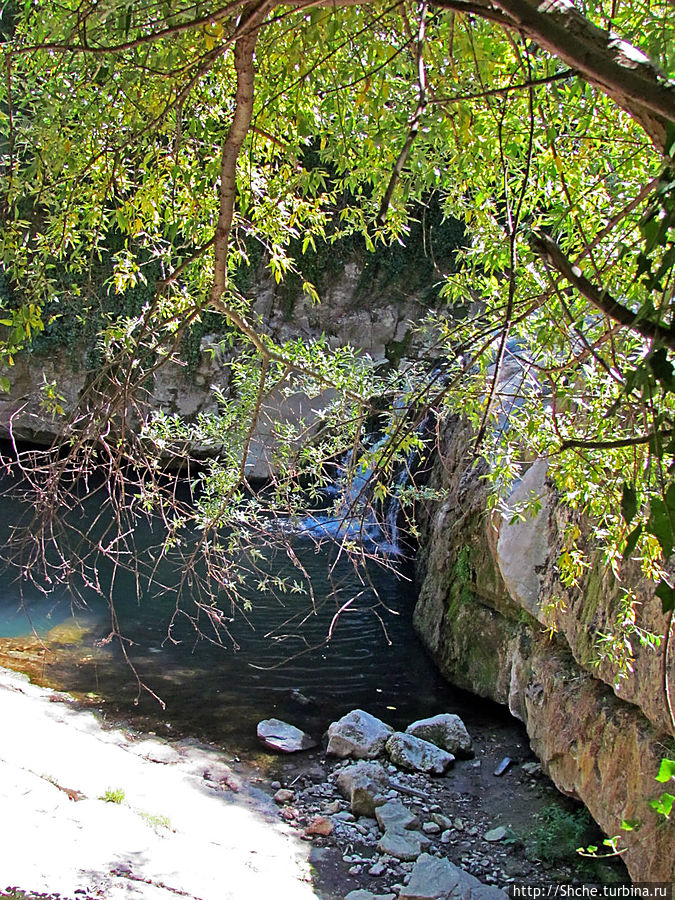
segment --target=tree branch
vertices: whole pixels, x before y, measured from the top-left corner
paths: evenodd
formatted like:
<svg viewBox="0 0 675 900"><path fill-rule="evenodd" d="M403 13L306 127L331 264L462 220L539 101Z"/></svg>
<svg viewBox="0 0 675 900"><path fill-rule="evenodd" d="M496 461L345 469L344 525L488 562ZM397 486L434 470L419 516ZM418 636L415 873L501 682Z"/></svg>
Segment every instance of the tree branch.
<svg viewBox="0 0 675 900"><path fill-rule="evenodd" d="M222 301L227 285L228 250L233 218L236 193L236 171L239 154L251 126L254 102L254 53L260 22L259 17L255 25L237 39L234 50L234 61L237 80L234 115L222 151L220 171L219 200L219 213L214 238L214 279L210 294L210 304L229 315ZM256 17L255 11L250 18Z"/></svg>
<svg viewBox="0 0 675 900"><path fill-rule="evenodd" d="M196 250L173 270L167 277L157 282L157 288L163 288L175 282L185 270L186 268L202 256L208 249L214 245L215 241L215 237L213 237Z"/></svg>
<svg viewBox="0 0 675 900"><path fill-rule="evenodd" d="M660 149L664 150L666 122L675 122L675 85L661 76L647 56L626 41L596 26L575 9L571 0L545 0L541 3L528 0L493 0L493 5L509 18L516 27L542 47L549 50L607 93L641 125Z"/></svg>
<svg viewBox="0 0 675 900"><path fill-rule="evenodd" d="M101 55L121 53L147 44L210 24L223 19L245 5L246 0L233 0L221 8L213 11L208 14L188 21L182 22L137 38L114 45L92 45L86 41L78 44L65 42L47 42L11 49L13 54L27 54L40 50L44 50Z"/></svg>
<svg viewBox="0 0 675 900"><path fill-rule="evenodd" d="M673 429L665 429L660 431L637 436L616 439L607 441L597 440L571 439L561 441L560 452L572 448L589 449L615 449L646 444L655 439L661 439L673 436Z"/></svg>
<svg viewBox="0 0 675 900"><path fill-rule="evenodd" d="M658 340L671 350L675 350L675 328L661 325L648 319L644 319L620 303L605 290L596 286L583 275L579 267L572 263L550 236L543 234L536 234L530 240L532 248L542 257L599 310L613 320L650 340Z"/></svg>
<svg viewBox="0 0 675 900"><path fill-rule="evenodd" d="M471 2L471 0L433 0L433 5L439 8L451 10L455 12L464 13L470 15L474 15L497 23L506 27L512 27L512 22L501 11L490 4L477 0L477 2Z"/></svg>
<svg viewBox="0 0 675 900"><path fill-rule="evenodd" d="M421 5L416 51L418 78L418 103L414 114L409 124L408 136L394 166L390 179L384 194L376 220L376 225L381 227L384 223L390 203L401 173L407 161L414 141L418 134L421 120L427 106L426 74L423 53L424 49L427 6L426 0Z"/></svg>
<svg viewBox="0 0 675 900"><path fill-rule="evenodd" d="M503 87L493 88L474 93L464 94L458 94L447 97L434 97L428 102L436 104L447 104L464 101L469 101L495 95L503 95L516 90L529 89L530 87L543 85L562 80L567 80L580 74L572 69L567 69L552 75Z"/></svg>

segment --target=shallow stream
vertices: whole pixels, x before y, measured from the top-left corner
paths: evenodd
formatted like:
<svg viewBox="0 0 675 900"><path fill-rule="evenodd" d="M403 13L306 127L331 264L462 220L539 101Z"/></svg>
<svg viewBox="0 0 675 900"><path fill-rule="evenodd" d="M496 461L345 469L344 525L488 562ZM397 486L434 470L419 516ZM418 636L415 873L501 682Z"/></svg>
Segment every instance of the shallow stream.
<svg viewBox="0 0 675 900"><path fill-rule="evenodd" d="M0 662L29 672L34 678L61 689L75 692L163 734L188 735L214 742L236 753L256 748L256 723L272 715L289 721L320 736L329 723L354 707L364 708L399 728L420 717L446 711L458 712L470 726L509 719L499 707L451 687L439 676L411 626L414 593L409 562L400 561L398 574L373 562L367 570L372 586L365 586L348 559L335 559L334 545L326 541L319 547L301 535L293 539L294 550L312 582L315 594L313 602L288 592L279 599L251 590L251 612L236 615L222 647L200 637L183 618L168 637L168 625L175 601L170 593L149 592L138 601L133 576L118 572L113 595L119 631L127 638L126 652L139 677L165 704L165 710L147 691L139 691L137 679L116 640L104 643L112 628L106 601L92 591L85 595L86 606L72 613L70 596L61 587L46 596L16 579L16 571L8 568L0 573ZM269 551L264 566L272 573L292 579L298 572L285 553ZM10 495L0 497L0 520L5 531L16 518L17 504ZM356 600L339 615L330 640L326 640L335 612L353 596ZM139 523L139 546L150 540ZM179 573L160 572L165 585Z"/></svg>

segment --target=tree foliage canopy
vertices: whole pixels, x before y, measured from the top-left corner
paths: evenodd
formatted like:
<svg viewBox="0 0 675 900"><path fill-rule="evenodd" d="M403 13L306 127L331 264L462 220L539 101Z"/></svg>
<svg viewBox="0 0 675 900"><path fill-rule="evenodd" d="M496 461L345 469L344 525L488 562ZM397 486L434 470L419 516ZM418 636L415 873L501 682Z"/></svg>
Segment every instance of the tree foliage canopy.
<svg viewBox="0 0 675 900"><path fill-rule="evenodd" d="M675 351L675 87L668 77L675 65L675 20L668 4L627 0L535 3L524 0L439 0L435 2L232 2L177 0L29 0L5 6L0 111L2 174L1 264L21 300L5 312L4 351L9 359L69 301L90 310L102 261L113 259L107 290L123 296L156 272L155 288L137 314L112 319L99 335L99 349L107 364L91 383L79 418L66 428L71 463L48 458L60 475L41 488L43 510L74 503L66 475L102 460L115 472L128 457L137 463L136 508L163 512L169 529L167 553L195 523L203 536L183 551L191 561L204 550L219 560L204 578L236 592L237 577L227 555L253 534L269 537L269 512L282 506L293 516L328 478L326 463L349 448L364 451L365 428L378 417L390 440L376 450L374 470L380 496L392 490L391 469L421 440L414 430L427 408L439 416L458 408L476 422L477 451L491 444L491 479L503 490L534 455L545 454L565 503L595 516L608 561L619 576L621 556L638 556L657 581L666 612L675 606L675 593L663 565L674 544ZM260 254L277 282L300 272L305 293L320 301L315 285L302 276L302 254L358 234L369 249L405 238L430 201L466 224L469 237L453 273L441 273L444 301L429 311L425 354L414 366L382 376L350 350L332 350L326 342L276 344L252 315L251 298L237 288L239 274ZM190 426L160 415L137 436L127 426L148 375L173 354L183 331L209 311L221 313L236 351L231 395L222 398L221 415ZM315 394L330 386L339 390L313 443L289 427L283 435L278 478L266 495L246 491L246 459L261 399L275 386ZM177 505L159 476L161 452L188 440L217 443L222 450L205 468L197 506ZM585 566L570 535L564 575L574 581ZM48 515L34 535L35 554L54 524ZM519 370L509 383L507 364Z"/></svg>

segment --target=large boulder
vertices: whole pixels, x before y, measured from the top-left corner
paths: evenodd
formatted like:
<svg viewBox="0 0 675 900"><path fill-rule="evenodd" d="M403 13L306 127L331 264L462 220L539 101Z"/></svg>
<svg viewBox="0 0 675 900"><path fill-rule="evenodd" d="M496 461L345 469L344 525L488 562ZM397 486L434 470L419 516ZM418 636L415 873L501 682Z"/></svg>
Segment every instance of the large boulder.
<svg viewBox="0 0 675 900"><path fill-rule="evenodd" d="M509 541L502 541L500 553L496 544L505 523L498 514L486 515L486 463L474 459L475 435L466 421L448 419L440 442L441 452L428 484L442 493L442 501L429 507L420 522L420 548L416 558L421 585L413 623L443 674L456 685L504 704L525 723L533 751L540 757L544 771L564 793L581 799L606 835L621 835L622 857L634 881L671 882L675 879L675 822L655 815L648 802L661 792L654 779L673 734L662 690L664 655L634 641L635 675L615 683L616 672L606 658L598 664L597 634L614 632L623 590L634 589L637 599L636 628L664 635L668 625L659 600L641 576L638 564L628 559L620 564L620 578L594 548L593 523L558 503L552 488L546 523L540 519L537 526L546 530L550 549L541 569L541 555L528 575L529 593L504 577ZM558 559L569 543L569 525L578 528L580 545L589 549L591 564L573 585L562 584ZM623 820L640 820L641 827L628 832L620 828ZM675 679L675 655L669 655L671 682ZM534 475L542 475L540 466L525 483L533 490ZM531 603L539 584L537 610Z"/></svg>
<svg viewBox="0 0 675 900"><path fill-rule="evenodd" d="M375 808L385 803L385 794L389 788L389 779L384 769L379 763L361 761L343 769L337 776L337 783L338 789L342 796L349 801L352 813L357 816L375 817Z"/></svg>
<svg viewBox="0 0 675 900"><path fill-rule="evenodd" d="M310 749L318 745L317 741L310 735L294 726L275 718L260 721L257 727L257 737L266 746L272 749L287 753L291 753Z"/></svg>
<svg viewBox="0 0 675 900"><path fill-rule="evenodd" d="M355 709L330 725L328 731L329 740L327 750L328 754L343 758L352 757L359 759L373 759L383 754L386 742L393 732L393 728L365 711L359 709Z"/></svg>
<svg viewBox="0 0 675 900"><path fill-rule="evenodd" d="M503 513L496 545L495 559L505 586L512 600L544 624L548 624L542 610L541 589L547 562L551 553L551 535L549 530L550 496L546 483L548 464L543 457L534 462L514 488L508 500L510 509L517 509L520 505L536 500L539 508L535 514L523 517L513 517L510 511Z"/></svg>
<svg viewBox="0 0 675 900"><path fill-rule="evenodd" d="M455 761L455 756L425 740L406 733L396 732L387 740L386 751L392 762L400 767L408 770L440 775L444 774Z"/></svg>
<svg viewBox="0 0 675 900"><path fill-rule="evenodd" d="M406 733L422 739L435 745L460 758L471 758L474 754L472 740L461 718L454 714L440 714L432 717L416 721L406 728Z"/></svg>
<svg viewBox="0 0 675 900"><path fill-rule="evenodd" d="M411 874L409 884L403 888L399 895L399 900L462 900L506 900L508 894L495 887L483 884L477 878L461 869L445 858L439 859L424 852L417 860Z"/></svg>

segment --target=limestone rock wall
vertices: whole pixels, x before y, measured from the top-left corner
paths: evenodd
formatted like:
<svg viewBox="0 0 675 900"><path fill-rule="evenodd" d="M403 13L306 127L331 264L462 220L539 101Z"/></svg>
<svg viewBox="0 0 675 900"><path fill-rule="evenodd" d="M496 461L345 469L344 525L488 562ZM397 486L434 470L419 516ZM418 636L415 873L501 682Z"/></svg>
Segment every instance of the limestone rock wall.
<svg viewBox="0 0 675 900"><path fill-rule="evenodd" d="M375 290L365 298L359 287L360 267L349 261L325 286L321 303L316 304L304 295L293 298L290 307L282 286L277 285L269 273L259 272L252 293L251 321L263 332L280 341L316 338L324 334L333 347L349 345L378 365L385 363L399 364L402 358L417 353L412 327L425 315L425 308L419 296L399 289L395 299L384 290ZM25 353L17 355L15 365L0 370L11 382L10 392L0 395L0 439L12 434L16 439L45 445L57 439L64 420L75 409L92 376L86 364L86 347L77 347L73 350L52 350L47 354ZM169 361L156 371L153 384L144 403L147 409L160 409L190 421L200 414L216 411L217 405L212 385L227 394L229 379L228 364L234 351L222 343L221 336L213 334L202 338L197 370L186 375L186 367ZM267 395L257 428L251 442L247 473L250 478L267 478L275 471L275 424L285 421L295 424L302 420L310 425L318 410L328 403L333 395L330 391L312 400L299 392L290 395L277 389ZM42 405L42 389L44 382L55 382L66 415L53 417Z"/></svg>
<svg viewBox="0 0 675 900"><path fill-rule="evenodd" d="M675 881L675 825L650 809L648 800L661 794L664 786L654 780L661 758L675 747L663 695L663 645L656 651L635 646L635 675L616 683L616 673L609 661L597 665L596 635L614 625L621 586L605 571L598 553L593 556L592 530L579 523L594 561L577 587L569 588L560 583L557 561L571 513L557 504L543 463L535 463L514 491L512 502L534 495L540 498L541 510L535 518L512 524L486 508L486 489L479 476L484 463L471 461L472 435L467 425L455 417L446 424L444 443L431 481L445 489L445 497L422 514L419 562L420 592L415 612L415 625L443 674L453 683L506 705L525 723L533 748L561 791L581 799L608 836L621 835L625 861L633 880ZM652 591L635 570L624 573L642 602L638 624L663 634L667 625ZM632 833L620 830L623 819L639 819L641 827ZM675 671L670 660L671 680L675 684Z"/></svg>

